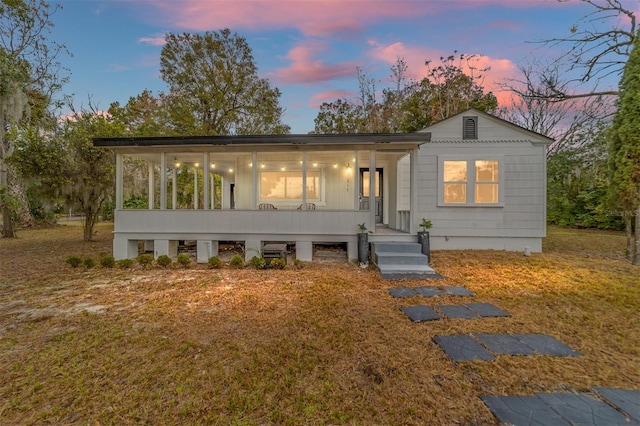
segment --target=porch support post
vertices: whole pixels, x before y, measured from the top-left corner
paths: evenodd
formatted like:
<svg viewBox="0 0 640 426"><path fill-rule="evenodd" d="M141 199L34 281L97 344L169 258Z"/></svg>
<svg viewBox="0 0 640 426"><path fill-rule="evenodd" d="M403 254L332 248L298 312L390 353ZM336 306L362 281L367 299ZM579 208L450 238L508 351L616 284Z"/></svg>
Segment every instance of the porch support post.
<svg viewBox="0 0 640 426"><path fill-rule="evenodd" d="M198 203L199 199L198 180L198 170L196 165L194 165L194 196L193 205L194 210L197 210L199 206Z"/></svg>
<svg viewBox="0 0 640 426"><path fill-rule="evenodd" d="M203 164L203 209L207 210L210 208L209 195L209 171L210 165L209 156L209 152L204 152L203 159L204 163Z"/></svg>
<svg viewBox="0 0 640 426"><path fill-rule="evenodd" d="M302 155L302 203L302 209L305 210L307 209L306 205L307 201L307 179L306 156L306 152L303 152Z"/></svg>
<svg viewBox="0 0 640 426"><path fill-rule="evenodd" d="M123 207L123 159L121 153L116 153L116 171L115 206L115 210L121 210Z"/></svg>
<svg viewBox="0 0 640 426"><path fill-rule="evenodd" d="M215 209L216 207L216 180L212 169L209 172L209 177L211 180L211 184L210 182L209 187L211 191L211 210Z"/></svg>
<svg viewBox="0 0 640 426"><path fill-rule="evenodd" d="M354 169L353 180L353 202L354 210L360 210L360 174L359 155L359 151L355 151Z"/></svg>
<svg viewBox="0 0 640 426"><path fill-rule="evenodd" d="M370 151L369 172L369 223L367 224L370 230L375 233L376 217L375 195L376 191L375 181L376 163L376 153L375 149Z"/></svg>
<svg viewBox="0 0 640 426"><path fill-rule="evenodd" d="M160 210L166 210L167 202L167 198L166 189L167 185L166 178L166 156L164 152L162 152L160 158Z"/></svg>
<svg viewBox="0 0 640 426"><path fill-rule="evenodd" d="M252 155L252 206L253 210L256 210L258 206L258 196L257 187L258 175L257 156L257 152L253 150Z"/></svg>
<svg viewBox="0 0 640 426"><path fill-rule="evenodd" d="M410 157L410 207L408 225L408 230L410 234L416 233L416 218L415 218L418 206L418 181L417 177L418 157L418 148L414 148L411 152Z"/></svg>
<svg viewBox="0 0 640 426"><path fill-rule="evenodd" d="M154 194L155 196L154 168L154 163L149 161L148 168L148 209L154 209L155 201Z"/></svg>
<svg viewBox="0 0 640 426"><path fill-rule="evenodd" d="M177 209L177 166L175 163L172 167L172 208L173 210Z"/></svg>
<svg viewBox="0 0 640 426"><path fill-rule="evenodd" d="M210 240L197 240L196 247L196 263L206 263L210 257L219 255L219 248L218 241Z"/></svg>

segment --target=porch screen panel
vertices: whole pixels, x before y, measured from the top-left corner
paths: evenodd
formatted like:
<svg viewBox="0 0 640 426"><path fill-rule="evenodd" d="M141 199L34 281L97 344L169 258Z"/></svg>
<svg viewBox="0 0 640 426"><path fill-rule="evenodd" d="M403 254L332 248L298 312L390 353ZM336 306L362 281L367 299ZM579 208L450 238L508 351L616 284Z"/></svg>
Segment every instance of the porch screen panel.
<svg viewBox="0 0 640 426"><path fill-rule="evenodd" d="M475 203L482 204L493 204L498 203L498 192L499 188L498 181L498 161L477 160L475 163Z"/></svg>
<svg viewBox="0 0 640 426"><path fill-rule="evenodd" d="M443 181L444 197L443 201L446 203L455 204L465 204L467 200L467 196L466 192L467 186L467 161L444 161L444 177Z"/></svg>

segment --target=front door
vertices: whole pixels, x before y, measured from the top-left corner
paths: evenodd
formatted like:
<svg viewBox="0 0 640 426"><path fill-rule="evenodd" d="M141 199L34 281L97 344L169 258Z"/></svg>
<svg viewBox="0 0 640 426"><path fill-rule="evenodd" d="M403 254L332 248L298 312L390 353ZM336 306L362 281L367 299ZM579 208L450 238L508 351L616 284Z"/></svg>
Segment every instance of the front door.
<svg viewBox="0 0 640 426"><path fill-rule="evenodd" d="M378 167L375 171L375 187L373 191L374 204L376 223L383 223L383 194L382 190L383 176L383 169ZM360 168L360 187L359 191L360 206L360 210L369 210L370 196L370 173L369 168Z"/></svg>

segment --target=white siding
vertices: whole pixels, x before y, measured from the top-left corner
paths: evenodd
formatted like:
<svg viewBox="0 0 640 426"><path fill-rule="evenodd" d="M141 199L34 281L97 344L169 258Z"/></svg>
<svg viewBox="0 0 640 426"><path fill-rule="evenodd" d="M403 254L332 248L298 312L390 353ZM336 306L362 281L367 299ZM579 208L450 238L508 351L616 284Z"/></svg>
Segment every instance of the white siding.
<svg viewBox="0 0 640 426"><path fill-rule="evenodd" d="M423 145L419 151L418 190L418 208L411 218L417 225L424 217L433 221L433 227L430 231L433 249L489 249L522 250L526 245L532 251L541 251L541 239L546 234L546 170L545 139L533 137L531 133L495 119L485 117L482 113L468 112L424 129L432 133L432 142ZM500 159L500 166L502 203L498 206L445 206L440 204L439 183L439 157L467 159ZM478 140L462 140L462 116L478 116ZM399 205L403 205L408 198L408 173L404 171L405 165L401 165L402 182L398 185L401 192Z"/></svg>

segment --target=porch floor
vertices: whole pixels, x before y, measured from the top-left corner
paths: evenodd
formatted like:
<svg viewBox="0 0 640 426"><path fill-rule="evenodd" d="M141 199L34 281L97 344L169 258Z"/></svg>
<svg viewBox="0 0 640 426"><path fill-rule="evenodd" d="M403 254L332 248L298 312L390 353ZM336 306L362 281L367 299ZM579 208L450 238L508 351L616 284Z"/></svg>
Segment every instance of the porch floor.
<svg viewBox="0 0 640 426"><path fill-rule="evenodd" d="M401 235L405 236L410 234L407 232L391 228L381 223L380 224L376 224L375 229L375 234L384 235Z"/></svg>

